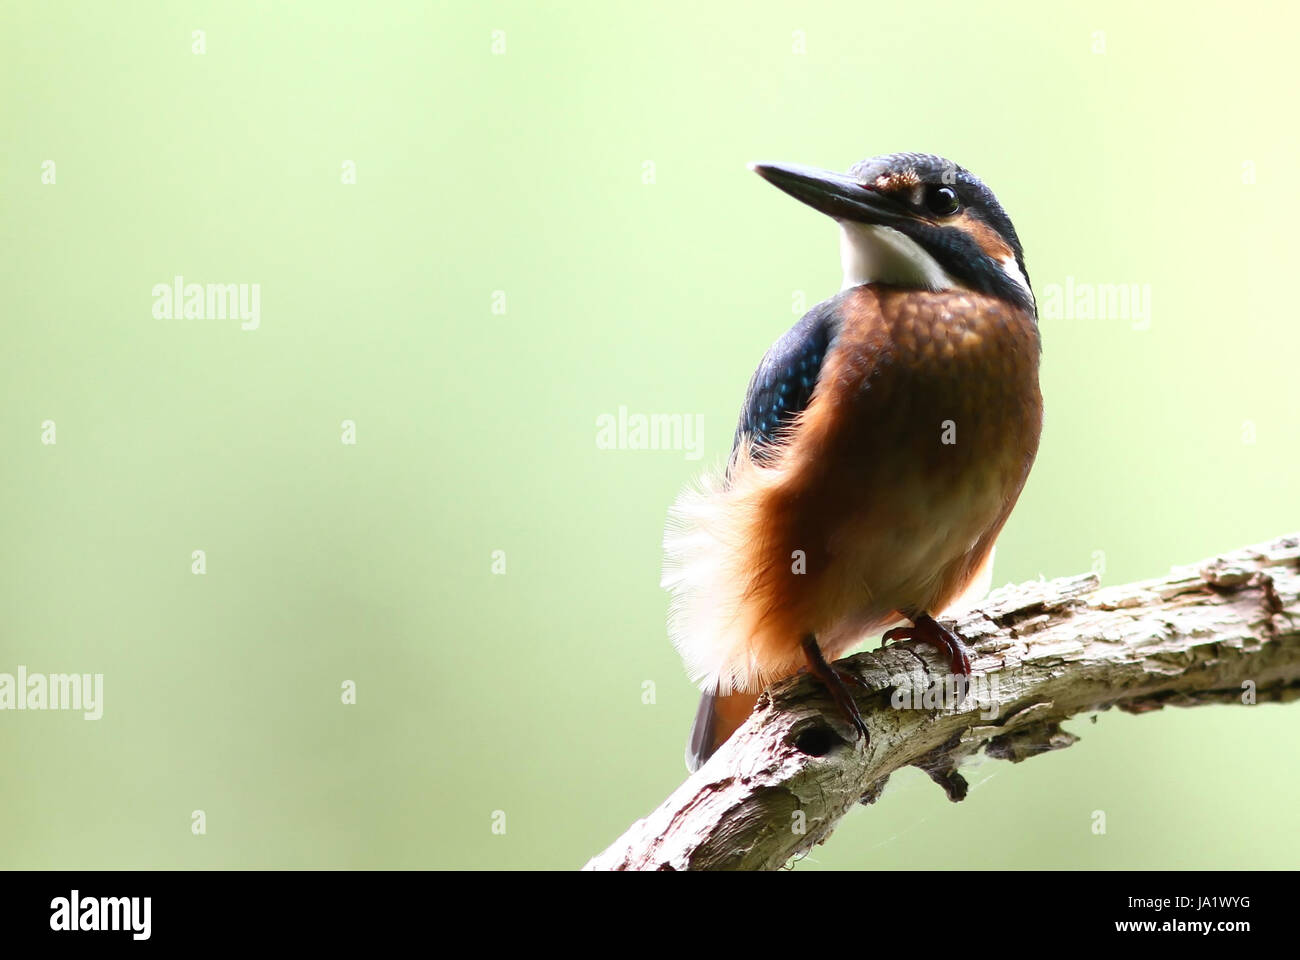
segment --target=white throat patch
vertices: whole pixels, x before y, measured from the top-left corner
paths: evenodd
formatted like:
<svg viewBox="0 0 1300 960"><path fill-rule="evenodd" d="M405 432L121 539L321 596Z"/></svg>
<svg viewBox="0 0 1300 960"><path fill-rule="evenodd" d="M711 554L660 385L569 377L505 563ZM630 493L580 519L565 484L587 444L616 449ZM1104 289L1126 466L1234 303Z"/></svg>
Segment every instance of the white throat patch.
<svg viewBox="0 0 1300 960"><path fill-rule="evenodd" d="M842 221L840 246L843 275L842 290L873 282L887 283L905 287L934 290L952 289L960 285L924 249L909 237L890 227Z"/></svg>
<svg viewBox="0 0 1300 960"><path fill-rule="evenodd" d="M1014 256L1010 255L999 262L1003 271L1026 295L1032 304L1037 302L1023 273L1020 269Z"/></svg>

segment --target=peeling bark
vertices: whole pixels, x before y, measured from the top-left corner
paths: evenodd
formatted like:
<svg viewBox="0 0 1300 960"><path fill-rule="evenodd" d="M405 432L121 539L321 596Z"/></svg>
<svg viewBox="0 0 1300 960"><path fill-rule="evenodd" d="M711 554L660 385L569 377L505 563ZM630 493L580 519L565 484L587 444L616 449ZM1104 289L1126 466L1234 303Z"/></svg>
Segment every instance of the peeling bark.
<svg viewBox="0 0 1300 960"><path fill-rule="evenodd" d="M1095 574L1003 587L954 625L975 651L970 690L948 675L940 652L922 644L905 643L843 659L867 684L853 693L871 734L869 743L858 740L818 682L806 675L783 681L761 695L752 716L718 753L656 809L585 866L592 870L777 869L826 839L849 808L876 800L892 772L908 765L922 768L955 802L964 798L967 786L958 769L962 760L978 751L1016 763L1051 750L1067 748L1079 739L1061 728L1063 719L1113 708L1139 714L1167 706L1291 702L1300 692L1300 534L1182 567L1159 579L1102 589Z"/></svg>

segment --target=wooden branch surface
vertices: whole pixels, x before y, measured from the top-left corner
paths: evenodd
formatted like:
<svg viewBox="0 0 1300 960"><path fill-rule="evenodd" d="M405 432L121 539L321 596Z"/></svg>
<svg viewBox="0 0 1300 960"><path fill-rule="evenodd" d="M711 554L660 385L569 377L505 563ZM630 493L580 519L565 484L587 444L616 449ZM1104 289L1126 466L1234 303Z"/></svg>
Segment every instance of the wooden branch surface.
<svg viewBox="0 0 1300 960"><path fill-rule="evenodd" d="M840 661L861 676L868 688L853 691L871 734L869 745L857 739L818 682L804 675L780 682L762 695L750 720L710 760L656 809L585 866L592 870L777 869L826 838L854 804L877 798L891 773L909 765L922 768L956 801L965 796L966 783L956 768L962 759L978 751L1014 762L1070 745L1077 739L1059 727L1063 719L1110 709L1141 713L1167 706L1288 702L1300 695L1300 540L1300 533L1182 568L1156 580L1103 588L1094 574L1000 588L955 626L976 651L970 688L963 702L939 652L926 644L906 643Z"/></svg>

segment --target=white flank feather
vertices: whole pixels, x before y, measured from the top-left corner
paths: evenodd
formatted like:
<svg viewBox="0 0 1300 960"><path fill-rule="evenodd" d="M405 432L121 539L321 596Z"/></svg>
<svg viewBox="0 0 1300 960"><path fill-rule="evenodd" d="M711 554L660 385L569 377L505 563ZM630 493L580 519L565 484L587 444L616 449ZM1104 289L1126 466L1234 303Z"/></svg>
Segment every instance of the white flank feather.
<svg viewBox="0 0 1300 960"><path fill-rule="evenodd" d="M711 471L681 492L669 513L664 539L664 558L661 585L671 593L668 628L673 644L682 657L691 680L706 692L723 693L749 689L758 671L749 647L754 631L753 613L743 601L748 585L745 547L752 542L755 511L752 507L762 486L761 475L777 473L753 465L747 455L748 441L742 440L732 471L733 483L727 485L722 470Z"/></svg>

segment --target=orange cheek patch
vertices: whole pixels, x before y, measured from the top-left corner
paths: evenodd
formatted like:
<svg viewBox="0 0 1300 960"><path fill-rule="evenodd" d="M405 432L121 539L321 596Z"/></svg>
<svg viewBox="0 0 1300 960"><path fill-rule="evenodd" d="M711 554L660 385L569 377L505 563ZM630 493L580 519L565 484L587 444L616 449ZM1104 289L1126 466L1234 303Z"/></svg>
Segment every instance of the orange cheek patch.
<svg viewBox="0 0 1300 960"><path fill-rule="evenodd" d="M999 235L980 219L972 216L967 212L963 212L957 217L947 221L947 225L954 226L971 236L977 243L984 253L998 261L1005 260L1013 255L1012 249Z"/></svg>

